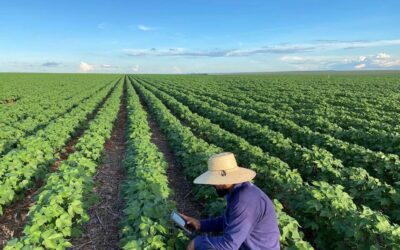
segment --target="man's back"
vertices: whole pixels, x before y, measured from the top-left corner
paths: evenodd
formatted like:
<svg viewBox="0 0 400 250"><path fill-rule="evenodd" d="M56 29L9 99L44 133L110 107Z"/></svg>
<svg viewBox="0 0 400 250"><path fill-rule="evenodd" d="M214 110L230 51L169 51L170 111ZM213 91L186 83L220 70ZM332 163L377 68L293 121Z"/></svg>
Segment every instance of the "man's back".
<svg viewBox="0 0 400 250"><path fill-rule="evenodd" d="M228 205L225 213L224 226L224 233L229 233L225 229L229 229L229 225L233 220L232 216L237 216L237 211L246 211L246 223L251 223L249 233L241 247L241 249L280 249L279 240L280 235L277 223L276 213L272 202L266 194L255 185L248 182L236 184L231 193L227 197Z"/></svg>
<svg viewBox="0 0 400 250"><path fill-rule="evenodd" d="M227 202L227 207L223 215L219 217L200 221L200 230L203 232L214 232L223 231L223 235L215 237L203 236L196 237L195 243L196 249L216 249L220 250L249 249L256 250L260 249L265 250L276 250L280 249L280 235L275 210L272 202L264 192L254 185L248 182L235 184L230 193L226 196Z"/></svg>
<svg viewBox="0 0 400 250"><path fill-rule="evenodd" d="M225 196L227 200L227 207L223 215L216 218L212 218L204 220L200 220L184 215L185 220L199 232L223 232L223 236L217 236L199 235L188 244L187 250L202 249L235 250L240 249L251 249L276 250L280 249L280 235L274 205L267 195L257 187L249 182L256 177L256 171L238 166L233 153L229 152L223 152L212 156L208 159L208 170L195 179L193 183L200 184L213 185L216 191L217 195L221 197Z"/></svg>

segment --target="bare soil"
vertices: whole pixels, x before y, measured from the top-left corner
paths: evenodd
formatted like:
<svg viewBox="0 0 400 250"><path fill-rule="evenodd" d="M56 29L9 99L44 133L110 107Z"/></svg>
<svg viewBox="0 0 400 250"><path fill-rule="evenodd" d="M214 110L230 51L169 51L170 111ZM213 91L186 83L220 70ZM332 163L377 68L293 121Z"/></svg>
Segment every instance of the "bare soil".
<svg viewBox="0 0 400 250"><path fill-rule="evenodd" d="M164 155L165 158L168 164L167 174L169 182L169 187L174 191L171 198L175 201L178 212L182 213L186 215L200 219L202 214L203 208L202 204L195 199L192 190L192 183L186 179L183 173L183 169L179 165L176 160L174 155L168 144L167 140L165 136L162 132L158 124L152 116L148 111L145 105L142 102L142 105L146 111L148 115L148 122L151 129L152 135L152 141Z"/></svg>
<svg viewBox="0 0 400 250"><path fill-rule="evenodd" d="M122 216L123 200L120 194L121 184L124 178L123 160L125 155L125 134L127 122L126 99L126 87L124 91L117 120L110 138L105 144L102 163L98 167L97 174L93 177L97 184L93 192L99 196L99 201L88 210L90 220L84 226L84 234L78 238L72 239L73 249L119 249L118 245L119 239L119 229L118 224Z"/></svg>

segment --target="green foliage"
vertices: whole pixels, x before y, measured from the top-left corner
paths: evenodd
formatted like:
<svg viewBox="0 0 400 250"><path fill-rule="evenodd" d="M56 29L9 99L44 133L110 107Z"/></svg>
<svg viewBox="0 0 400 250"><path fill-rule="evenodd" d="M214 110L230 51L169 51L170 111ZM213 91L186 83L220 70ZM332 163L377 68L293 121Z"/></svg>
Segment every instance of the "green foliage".
<svg viewBox="0 0 400 250"><path fill-rule="evenodd" d="M251 166L258 174L255 182L268 193L282 202L303 227L313 232L316 236L314 243L318 248L325 248L329 247L346 248L373 245L377 247L387 247L399 244L400 238L398 232L399 227L394 224L390 224L389 220L378 211L373 211L369 214L364 214L363 209L357 207L352 198L340 185L332 185L322 181L305 183L296 169L291 170L287 164L279 159L250 144L241 137L224 130L206 118L194 113L187 107L171 96L146 83L141 80L139 88L145 93L149 91L140 86L145 86L166 104L168 108L198 135L208 141L235 153L238 157L239 164L252 164ZM178 91L163 89L168 92L172 93L192 109L199 113L216 121L223 127L235 127L235 133L244 133L240 136L257 139L253 132L262 131L261 127L256 125L247 130L243 129L252 124L241 122L240 118L228 115L212 107L206 103L200 102L186 93L182 94ZM320 160L321 156L326 157L326 150L314 150L313 154L306 155L300 154L298 159L308 160L314 169L325 168L325 164L334 164L329 178L340 178L340 172L335 171L343 168L332 157ZM393 233L387 230L381 230L377 217L387 222ZM292 150L296 145L291 146L290 141L286 141L283 147ZM265 140L269 139L258 134L258 138Z"/></svg>
<svg viewBox="0 0 400 250"><path fill-rule="evenodd" d="M210 156L216 153L222 152L223 150L199 138L195 137L189 128L182 125L171 113L164 105L161 101L139 84L134 84L138 91L148 105L151 113L155 116L162 130L165 134L168 140L169 144L174 150L175 155L182 166L185 174L189 180L193 180L199 175L205 171L207 167L207 161ZM281 242L283 246L292 249L312 249L312 246L307 242L303 240L303 233L301 233L297 221L288 215L282 210L277 210L278 218L286 218L278 220L280 228L294 232L290 234L284 234L285 239L281 237ZM216 198L215 193L211 193L207 187L203 186L198 186L193 188L196 196L204 199L207 203L211 203L208 210L211 214L221 213L222 204L213 202ZM207 121L203 119L197 119L189 120L193 116L189 110L185 110L185 112L180 113L180 117L185 116L187 122L198 125L200 127L204 126L205 130L210 130L210 137L224 136L223 132L209 127ZM261 156L263 152L259 149L252 148L244 142L240 145L244 150L248 149L246 156L240 158L246 160L244 157L252 158L256 155ZM224 142L233 146L234 140L231 141L228 137L224 137ZM280 204L277 200L276 204Z"/></svg>
<svg viewBox="0 0 400 250"><path fill-rule="evenodd" d="M83 223L89 220L87 210L91 200L86 197L91 195L94 185L92 177L96 171L97 162L100 158L104 143L110 137L112 129L120 107L120 99L122 92L122 81L119 81L110 96L105 102L96 116L89 124L88 128L84 133L75 146L76 151L69 156L67 160L63 161L56 172L50 174L45 185L41 189L41 191L37 197L35 205L30 208L28 216L28 221L24 227L23 236L17 239L10 240L4 248L8 250L15 249L64 249L71 246L69 239Z"/></svg>
<svg viewBox="0 0 400 250"><path fill-rule="evenodd" d="M68 113L64 114L56 120L51 122L42 130L40 130L34 135L21 139L19 147L5 155L0 160L0 214L2 214L3 207L13 201L27 189L33 186L36 179L45 179L49 167L58 157L58 152L64 147L66 142L71 138L71 134L80 127L86 118L114 86L114 84L108 84L106 87L101 89L88 98L84 100L79 105L75 102L75 107Z"/></svg>
<svg viewBox="0 0 400 250"><path fill-rule="evenodd" d="M235 107L230 107L220 102L198 95L193 95L191 91L187 91L180 89L175 91L168 87L159 86L157 87L170 94L186 105L192 110L229 131L241 137L254 145L258 146L272 155L281 159L286 162L291 166L295 166L300 172L303 178L308 181L320 180L335 184L343 185L348 193L352 196L357 204L366 205L373 209L381 211L388 215L396 222L400 221L398 216L400 209L399 189L377 179L368 174L368 172L362 168L352 167L346 167L328 151L313 144L308 148L294 142L289 138L280 133L270 129L268 126L262 126L257 123L253 123L243 119L249 113L249 109L243 109ZM303 130L298 125L298 130Z"/></svg>
<svg viewBox="0 0 400 250"><path fill-rule="evenodd" d="M187 239L180 230L174 228L169 219L169 215L175 206L170 200L170 191L166 174L167 164L162 154L151 141L151 134L149 126L147 122L147 117L131 84L127 84L128 96L128 136L127 148L124 162L124 166L126 170L126 179L123 184L122 192L122 196L125 200L124 217L121 223L121 236L120 244L123 249L182 249L185 244L187 244Z"/></svg>
<svg viewBox="0 0 400 250"><path fill-rule="evenodd" d="M7 100L15 100L11 105L1 105L0 101L0 155L4 155L8 151L14 148L14 146L20 147L19 141L23 138L35 133L36 130L43 128L53 120L59 118L68 113L82 102L90 98L97 92L109 86L111 80L115 81L116 76L111 75L107 76L90 75L36 74L0 74L0 83L1 87L0 99Z"/></svg>

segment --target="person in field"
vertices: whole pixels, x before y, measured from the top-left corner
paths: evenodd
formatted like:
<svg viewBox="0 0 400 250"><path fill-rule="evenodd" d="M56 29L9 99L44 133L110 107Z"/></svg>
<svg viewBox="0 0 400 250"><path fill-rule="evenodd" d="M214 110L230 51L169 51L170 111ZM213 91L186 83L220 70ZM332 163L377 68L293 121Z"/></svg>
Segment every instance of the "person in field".
<svg viewBox="0 0 400 250"><path fill-rule="evenodd" d="M259 249L266 249L273 250L280 249L280 236L275 209L273 203L267 195L255 185L249 182L255 177L256 173L249 169L239 167L233 154L229 152L225 152L212 156L208 161L208 171L197 177L194 181L195 184L202 184L213 185L217 193L221 197L225 197L227 204L224 214L216 218L200 220L181 214L188 224L194 228L197 232L223 232L222 236L198 236L191 241L187 247L187 250L219 249L217 250L248 249L256 250Z"/></svg>

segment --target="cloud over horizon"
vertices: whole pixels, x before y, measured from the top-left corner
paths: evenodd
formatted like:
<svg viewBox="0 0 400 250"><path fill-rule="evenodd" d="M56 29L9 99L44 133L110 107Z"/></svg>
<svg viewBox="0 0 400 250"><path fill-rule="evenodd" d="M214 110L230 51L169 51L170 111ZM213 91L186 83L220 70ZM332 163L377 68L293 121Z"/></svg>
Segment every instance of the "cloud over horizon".
<svg viewBox="0 0 400 250"><path fill-rule="evenodd" d="M131 70L134 72L138 72L140 70L140 66L138 65L133 65L135 66L131 67Z"/></svg>
<svg viewBox="0 0 400 250"><path fill-rule="evenodd" d="M243 57L255 55L274 54L287 54L302 53L318 51L341 50L386 46L400 45L400 39L395 39L391 40L358 40L350 41L328 40L318 40L313 43L297 44L281 44L265 46L255 48L241 49L243 48L226 49L216 48L211 50L191 49L177 47L175 48L151 48L147 49L143 48L130 48L122 50L125 55L137 57L144 56L159 56L163 57L167 56L182 57Z"/></svg>
<svg viewBox="0 0 400 250"><path fill-rule="evenodd" d="M102 64L101 63L100 68L107 69L113 68L113 66L109 64Z"/></svg>
<svg viewBox="0 0 400 250"><path fill-rule="evenodd" d="M89 72L94 70L94 66L85 62L80 62L79 68L81 72Z"/></svg>
<svg viewBox="0 0 400 250"><path fill-rule="evenodd" d="M284 56L280 58L281 61L287 63L297 66L297 68L302 70L322 68L320 69L332 69L336 68L343 69L383 69L399 67L400 65L400 58L396 58L392 56L387 53L381 53L371 55L353 56Z"/></svg>

